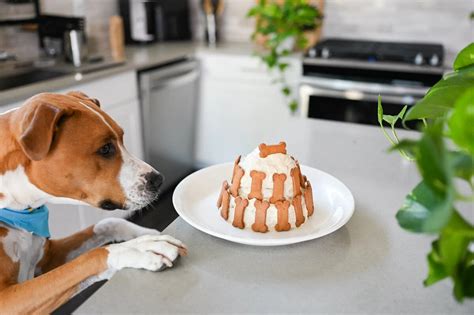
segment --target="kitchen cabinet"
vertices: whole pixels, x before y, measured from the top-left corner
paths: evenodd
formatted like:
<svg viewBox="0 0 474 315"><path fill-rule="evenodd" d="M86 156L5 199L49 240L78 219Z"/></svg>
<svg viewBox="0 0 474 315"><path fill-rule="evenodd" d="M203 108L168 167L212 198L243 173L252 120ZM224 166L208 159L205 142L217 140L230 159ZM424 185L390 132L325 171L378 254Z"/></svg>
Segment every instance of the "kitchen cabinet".
<svg viewBox="0 0 474 315"><path fill-rule="evenodd" d="M278 77L278 73L270 73L257 57L247 55L215 54L206 52L198 54L202 65L201 90L196 137L195 161L198 167L234 160L237 155L250 151L258 144L265 141L273 141L272 136L274 130L279 128L282 124L291 114L288 106L288 102L282 94L280 85L272 82ZM291 56L287 61L290 65L286 74L286 80L296 93L301 68L299 59Z"/></svg>
<svg viewBox="0 0 474 315"><path fill-rule="evenodd" d="M142 129L140 107L138 99L138 93L136 75L135 71L129 71L113 76L80 84L56 91L51 92L64 93L70 91L77 90L83 92L91 97L99 99L101 103L101 108L117 121L119 125L123 128L125 133L124 140L125 145L130 152L140 158L143 158ZM70 205L50 204L50 227L52 236L56 238L69 235L99 221L100 220L107 217L125 217L128 213L120 210L112 211L105 211L88 206L78 205ZM24 103L24 100L0 107L0 112L20 106Z"/></svg>

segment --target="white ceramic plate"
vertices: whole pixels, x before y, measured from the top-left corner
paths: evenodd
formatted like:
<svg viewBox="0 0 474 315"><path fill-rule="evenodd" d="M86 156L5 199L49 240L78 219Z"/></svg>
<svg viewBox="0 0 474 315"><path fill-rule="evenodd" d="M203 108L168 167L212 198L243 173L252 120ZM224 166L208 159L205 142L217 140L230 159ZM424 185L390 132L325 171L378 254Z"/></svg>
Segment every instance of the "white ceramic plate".
<svg viewBox="0 0 474 315"><path fill-rule="evenodd" d="M340 181L334 177L322 171L301 165L302 172L312 184L315 206L315 211L312 217L299 228L284 232L257 233L250 230L241 230L234 227L222 218L216 204L220 190L223 181L231 176L234 163L225 163L202 169L186 177L176 188L173 195L173 203L178 213L184 220L197 229L216 237L239 243L260 246L274 246L290 244L311 240L324 236L335 231L348 222L354 211L354 199L349 189Z"/></svg>

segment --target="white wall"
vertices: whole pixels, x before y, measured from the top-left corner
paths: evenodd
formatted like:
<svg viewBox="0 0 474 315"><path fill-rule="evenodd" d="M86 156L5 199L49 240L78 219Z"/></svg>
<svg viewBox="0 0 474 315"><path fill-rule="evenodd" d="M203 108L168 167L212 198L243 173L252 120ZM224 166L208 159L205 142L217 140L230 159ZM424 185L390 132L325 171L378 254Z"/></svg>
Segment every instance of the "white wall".
<svg viewBox="0 0 474 315"><path fill-rule="evenodd" d="M474 11L474 0L326 0L325 18L323 32L324 37L333 37L362 38L377 40L415 41L430 42L440 42L444 44L448 53L453 54L458 51L468 43L474 40L474 23L468 19L469 12ZM117 0L40 0L44 12L51 13L86 16L91 52L108 50L108 18L112 15L118 13ZM222 39L230 41L248 41L254 26L253 20L245 17L247 11L254 4L256 0L225 0L225 9L222 19ZM18 53L28 55L37 48L37 41L33 38L29 40L34 34L24 34L12 29L7 31L0 28L0 48L8 49L17 45L19 41L32 43L33 49L26 49ZM201 0L189 0L193 10L191 15L194 34L198 40L203 38L203 17L201 11Z"/></svg>
<svg viewBox="0 0 474 315"><path fill-rule="evenodd" d="M332 36L354 38L365 38L377 40L386 40L428 42L441 42L445 47L447 51L453 53L458 51L474 40L474 22L469 21L469 15L474 9L474 0L342 0L328 0L325 13L326 17L323 32L324 36Z"/></svg>
<svg viewBox="0 0 474 315"><path fill-rule="evenodd" d="M474 22L469 21L469 15L474 9L474 0L325 0L323 36L330 37L362 38L376 40L414 41L421 42L441 42L449 52L453 53L458 51L470 42L474 41ZM247 10L254 4L256 0L227 0L223 21L224 38L233 41L244 41L248 39L253 30L254 25L253 21L245 18ZM191 0L199 4L200 0Z"/></svg>

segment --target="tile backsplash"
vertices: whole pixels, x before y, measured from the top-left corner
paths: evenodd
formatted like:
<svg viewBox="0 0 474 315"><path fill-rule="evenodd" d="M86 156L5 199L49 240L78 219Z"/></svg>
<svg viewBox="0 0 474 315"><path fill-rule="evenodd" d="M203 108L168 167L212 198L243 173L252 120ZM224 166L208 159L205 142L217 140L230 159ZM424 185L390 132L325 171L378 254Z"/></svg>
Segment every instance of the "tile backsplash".
<svg viewBox="0 0 474 315"><path fill-rule="evenodd" d="M381 40L429 42L439 42L443 44L448 52L452 54L459 50L468 43L474 41L474 22L469 20L469 15L474 9L474 1L469 0L326 0L325 5L323 29L323 36ZM108 19L111 15L118 14L117 0L41 0L43 13L85 16L91 52L108 51ZM224 15L220 18L222 39L229 41L248 41L254 26L254 21L245 17L247 10L254 4L256 0L226 0ZM20 51L19 57L27 57L29 53L33 57L38 54L37 43L33 33L23 31L19 28L0 28L0 49L6 49ZM202 40L204 31L203 17L201 11L201 0L189 0L192 10L191 18L194 36L195 40ZM25 43L33 47L24 48ZM17 49L20 44L22 49Z"/></svg>

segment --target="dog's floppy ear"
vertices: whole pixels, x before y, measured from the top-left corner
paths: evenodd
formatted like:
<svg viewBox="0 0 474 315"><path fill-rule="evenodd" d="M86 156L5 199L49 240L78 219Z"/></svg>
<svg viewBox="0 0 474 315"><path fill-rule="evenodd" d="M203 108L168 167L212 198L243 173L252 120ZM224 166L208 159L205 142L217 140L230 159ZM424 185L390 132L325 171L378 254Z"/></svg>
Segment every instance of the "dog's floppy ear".
<svg viewBox="0 0 474 315"><path fill-rule="evenodd" d="M49 103L41 102L25 114L21 123L21 134L19 140L19 144L26 155L32 160L38 161L44 158L49 153L59 121L63 118L72 114L72 109L65 109L57 107Z"/></svg>
<svg viewBox="0 0 474 315"><path fill-rule="evenodd" d="M67 95L72 96L79 99L93 102L93 103L99 107L100 107L100 103L97 99L93 98L91 98L82 92L78 91L70 91L72 92L68 92Z"/></svg>

